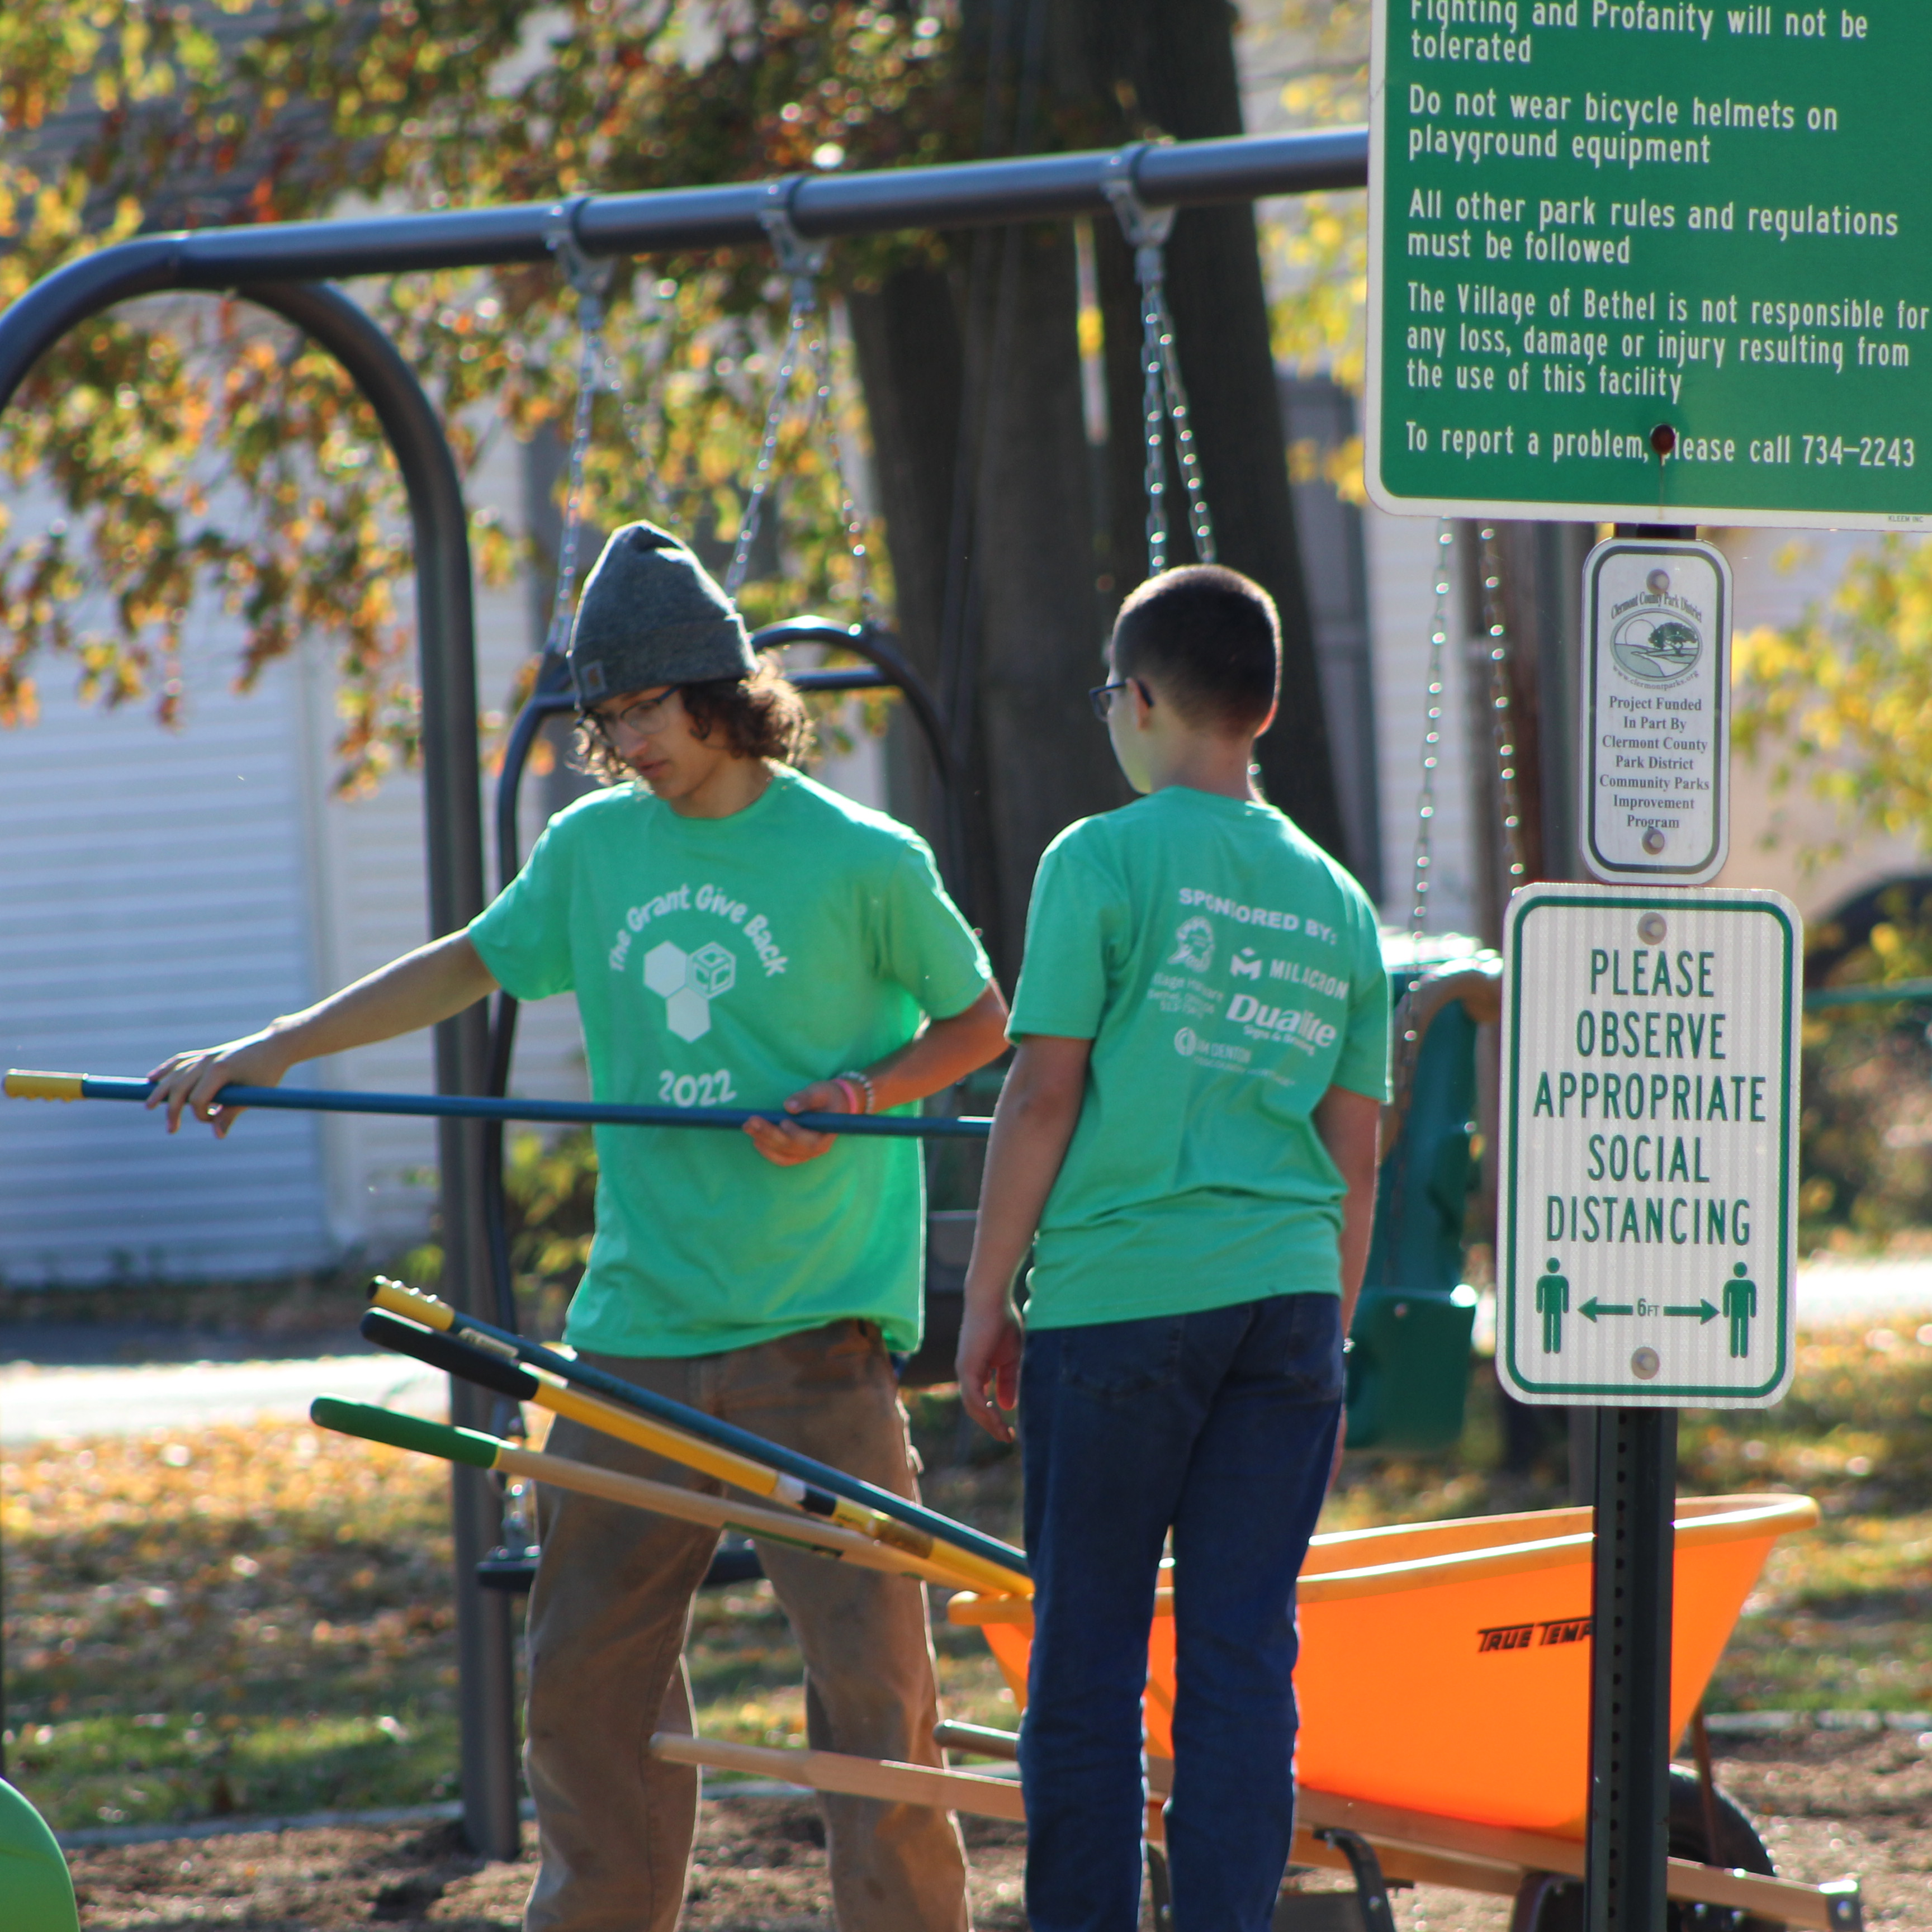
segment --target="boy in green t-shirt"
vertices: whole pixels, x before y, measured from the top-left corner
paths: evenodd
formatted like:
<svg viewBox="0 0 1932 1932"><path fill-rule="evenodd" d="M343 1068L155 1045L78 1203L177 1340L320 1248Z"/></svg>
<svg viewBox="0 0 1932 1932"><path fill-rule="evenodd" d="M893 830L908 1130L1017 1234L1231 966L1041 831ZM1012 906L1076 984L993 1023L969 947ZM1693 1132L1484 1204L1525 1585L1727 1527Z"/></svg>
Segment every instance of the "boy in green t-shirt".
<svg viewBox="0 0 1932 1932"><path fill-rule="evenodd" d="M798 694L754 657L740 615L685 546L646 524L616 532L585 584L569 649L586 757L610 785L554 819L521 872L476 920L312 1007L226 1046L176 1055L154 1074L172 1131L184 1106L225 1135L237 1116L213 1098L226 1083L276 1084L292 1064L434 1024L502 987L520 1000L576 994L593 1094L600 1100L841 1112L907 1110L1000 1052L1005 1010L977 941L944 894L925 844L901 825L837 796L791 768L808 735ZM746 1134L600 1126L596 1238L566 1333L584 1360L908 1496L916 1492L905 1422L888 1352L916 1346L922 1312L923 1185L918 1144L753 1122ZM681 1654L692 1599L717 1542L715 1532L548 1487L538 1491L542 1556L530 1604L527 1769L542 1853L525 1922L532 1932L670 1932L681 1907L698 1799L697 1773L650 1755L652 1732L692 1728ZM819 1748L937 1766L935 1689L922 1587L764 1544L760 1554L806 1654L807 1736ZM836 1796L825 1800L835 1904L842 1932L965 1932L963 1856L956 1828L932 1809ZM720 1486L563 1419L548 1438L557 1453L692 1487Z"/></svg>
<svg viewBox="0 0 1932 1932"><path fill-rule="evenodd" d="M958 1358L962 1397L981 1424L1004 1440L1018 1381L1035 1628L1020 1754L1028 1826L1027 1910L1034 1932L1133 1932L1139 1907L1144 1812L1142 1704L1155 1588L1171 1530L1178 1658L1166 1845L1178 1925L1258 1932L1268 1925L1292 1838L1295 1582L1338 1450L1344 1337L1367 1254L1388 1055L1388 998L1372 910L1357 884L1252 788L1252 741L1272 719L1280 670L1277 619L1267 593L1233 572L1207 566L1169 572L1140 586L1123 608L1111 645L1112 680L1093 694L1138 802L1063 832L1041 862L1010 1028L1018 1051L998 1104ZM1024 1341L1009 1295L1030 1246L1034 1252Z"/></svg>

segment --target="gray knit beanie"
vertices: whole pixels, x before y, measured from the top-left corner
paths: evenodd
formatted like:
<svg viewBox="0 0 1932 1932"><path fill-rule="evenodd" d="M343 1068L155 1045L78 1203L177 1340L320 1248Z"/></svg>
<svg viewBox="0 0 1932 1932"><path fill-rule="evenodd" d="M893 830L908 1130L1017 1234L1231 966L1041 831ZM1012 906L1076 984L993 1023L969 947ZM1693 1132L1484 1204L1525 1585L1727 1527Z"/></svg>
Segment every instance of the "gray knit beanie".
<svg viewBox="0 0 1932 1932"><path fill-rule="evenodd" d="M587 706L613 694L647 688L748 676L757 666L743 620L724 592L688 548L672 535L644 521L620 526L610 537L584 584L570 638L568 658L578 702Z"/></svg>

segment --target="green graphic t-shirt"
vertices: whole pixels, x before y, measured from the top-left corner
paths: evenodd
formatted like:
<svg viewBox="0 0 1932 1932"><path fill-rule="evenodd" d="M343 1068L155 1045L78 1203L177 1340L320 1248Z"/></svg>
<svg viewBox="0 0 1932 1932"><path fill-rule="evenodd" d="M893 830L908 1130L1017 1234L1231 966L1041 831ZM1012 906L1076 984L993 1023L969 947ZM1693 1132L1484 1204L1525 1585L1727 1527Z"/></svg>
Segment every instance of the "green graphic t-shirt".
<svg viewBox="0 0 1932 1932"><path fill-rule="evenodd" d="M725 819L682 818L639 787L615 788L579 801L552 820L518 878L468 928L481 956L505 989L520 1000L576 994L594 1096L622 1103L773 1107L808 1082L872 1062L912 1038L923 1016L950 1017L974 1003L991 976L983 952L940 887L928 849L908 830L782 767L753 805ZM842 1137L820 1159L788 1168L769 1163L740 1132L599 1126L596 1229L588 1268L568 1312L567 1337L576 1346L618 1354L684 1357L754 1344L846 1317L878 1321L895 1349L914 1348L921 1327L924 1227L922 1166L916 1141Z"/></svg>
<svg viewBox="0 0 1932 1932"><path fill-rule="evenodd" d="M1338 1238L1345 1184L1312 1126L1311 1113L1330 1085L1385 1098L1390 1001L1372 909L1359 885L1275 808L1174 786L1067 829L1044 855L1035 885L1010 1033L1091 1039L1094 1043L1083 1111L1039 1228L1026 1319L1034 1328L1067 1327L1176 1313L1291 1292L1340 1292Z"/></svg>

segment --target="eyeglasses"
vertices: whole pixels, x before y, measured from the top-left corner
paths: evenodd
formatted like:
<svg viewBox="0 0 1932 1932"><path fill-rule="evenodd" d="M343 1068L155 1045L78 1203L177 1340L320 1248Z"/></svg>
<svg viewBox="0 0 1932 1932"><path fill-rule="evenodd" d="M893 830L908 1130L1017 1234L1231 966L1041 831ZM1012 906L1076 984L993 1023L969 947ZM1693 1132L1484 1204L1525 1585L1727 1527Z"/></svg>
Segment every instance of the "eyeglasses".
<svg viewBox="0 0 1932 1932"><path fill-rule="evenodd" d="M664 708L676 688L673 686L655 697L638 699L610 716L592 709L580 708L578 715L580 723L607 746L613 746L619 734L634 737L649 735L661 728L664 721Z"/></svg>
<svg viewBox="0 0 1932 1932"><path fill-rule="evenodd" d="M1103 723L1108 722L1114 695L1131 688L1138 689L1144 702L1151 706L1154 700L1145 684L1137 678L1118 680L1089 690L1088 696L1096 717Z"/></svg>

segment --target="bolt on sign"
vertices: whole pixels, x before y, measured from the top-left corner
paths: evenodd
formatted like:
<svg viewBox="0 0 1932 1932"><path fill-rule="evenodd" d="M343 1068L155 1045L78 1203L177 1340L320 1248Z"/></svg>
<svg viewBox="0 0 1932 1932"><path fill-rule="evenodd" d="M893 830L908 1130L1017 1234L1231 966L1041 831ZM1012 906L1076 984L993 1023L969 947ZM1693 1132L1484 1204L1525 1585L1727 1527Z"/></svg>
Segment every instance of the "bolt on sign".
<svg viewBox="0 0 1932 1932"><path fill-rule="evenodd" d="M1585 564L1584 604L1586 625L1579 770L1583 856L1591 873L1606 881L1650 880L1677 884L1703 884L1721 871L1728 854L1731 573L1724 554L1707 544L1613 538L1597 546Z"/></svg>
<svg viewBox="0 0 1932 1932"><path fill-rule="evenodd" d="M1781 1399L1792 1376L1802 920L1789 901L1771 891L1536 884L1515 895L1504 925L1498 1368L1508 1390L1526 1403L1766 1408Z"/></svg>
<svg viewBox="0 0 1932 1932"><path fill-rule="evenodd" d="M1583 0L1376 0L1372 55L1366 478L1375 500L1394 512L1660 523L1922 528L1932 520L1932 173L1915 165L1932 61L1932 6L1924 0L1858 0L1856 8Z"/></svg>

